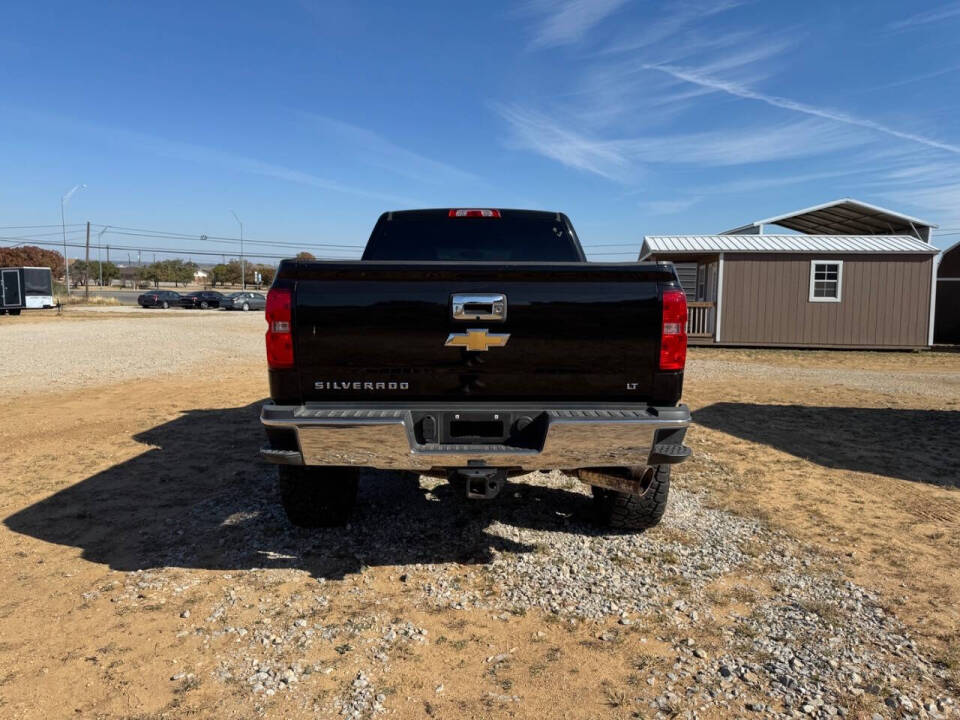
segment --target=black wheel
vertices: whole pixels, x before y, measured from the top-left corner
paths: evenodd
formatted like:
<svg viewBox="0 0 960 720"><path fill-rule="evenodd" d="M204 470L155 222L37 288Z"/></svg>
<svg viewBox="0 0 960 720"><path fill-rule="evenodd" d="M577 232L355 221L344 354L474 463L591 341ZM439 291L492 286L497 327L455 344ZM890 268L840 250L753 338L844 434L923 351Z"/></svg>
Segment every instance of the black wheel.
<svg viewBox="0 0 960 720"><path fill-rule="evenodd" d="M209 304L205 301L202 301L200 304L200 308L203 309L207 309L209 308Z"/></svg>
<svg viewBox="0 0 960 720"><path fill-rule="evenodd" d="M162 305L162 308L165 309L169 309L169 303L166 301L164 301Z"/></svg>
<svg viewBox="0 0 960 720"><path fill-rule="evenodd" d="M242 308L243 311L249 311L250 308L249 303L245 303L247 302L243 303Z"/></svg>
<svg viewBox="0 0 960 720"><path fill-rule="evenodd" d="M285 466L281 464L278 468L278 485L284 510L290 522L298 527L325 527L343 525L348 521L356 501L359 472L353 468Z"/></svg>
<svg viewBox="0 0 960 720"><path fill-rule="evenodd" d="M656 526L662 518L667 504L670 481L670 465L661 465L654 468L648 474L644 468L609 468L610 474L633 479L642 479L643 483L639 487L641 494L633 494L596 486L592 487L594 506L598 522L612 528L628 530L644 530Z"/></svg>
<svg viewBox="0 0 960 720"><path fill-rule="evenodd" d="M21 309L11 309L7 311L10 315L17 316L21 315Z"/></svg>

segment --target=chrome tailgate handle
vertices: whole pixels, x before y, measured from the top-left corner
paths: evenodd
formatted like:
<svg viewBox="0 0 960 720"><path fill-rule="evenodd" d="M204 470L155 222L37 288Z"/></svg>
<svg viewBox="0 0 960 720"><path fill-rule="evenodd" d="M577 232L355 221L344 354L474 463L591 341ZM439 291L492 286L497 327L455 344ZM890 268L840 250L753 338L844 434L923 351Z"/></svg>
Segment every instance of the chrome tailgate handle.
<svg viewBox="0 0 960 720"><path fill-rule="evenodd" d="M506 320L507 306L506 296L501 293L491 293L489 294L453 294L451 298L452 316L454 320L478 320L501 321Z"/></svg>

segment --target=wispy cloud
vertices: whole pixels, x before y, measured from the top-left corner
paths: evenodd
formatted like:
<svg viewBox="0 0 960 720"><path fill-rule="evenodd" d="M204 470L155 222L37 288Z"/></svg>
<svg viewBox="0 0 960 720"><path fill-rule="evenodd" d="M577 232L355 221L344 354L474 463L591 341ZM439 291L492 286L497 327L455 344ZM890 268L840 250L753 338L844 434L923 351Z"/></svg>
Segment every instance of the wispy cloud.
<svg viewBox="0 0 960 720"><path fill-rule="evenodd" d="M937 8L914 14L902 20L891 23L886 27L890 30L902 30L915 27L921 25L925 25L954 17L960 16L960 2L952 2Z"/></svg>
<svg viewBox="0 0 960 720"><path fill-rule="evenodd" d="M36 124L41 124L63 134L79 134L86 138L162 157L170 158L186 162L216 167L230 171L248 173L337 193L376 199L399 205L416 205L417 201L411 198L347 184L303 170L204 145L171 139L128 129L89 123L70 118L27 110L17 110L21 116Z"/></svg>
<svg viewBox="0 0 960 720"><path fill-rule="evenodd" d="M529 150L559 162L567 166L595 174L613 180L625 180L631 172L631 162L622 152L617 143L594 139L582 133L561 125L547 115L523 107L496 105L496 109L511 127L510 145L517 148Z"/></svg>
<svg viewBox="0 0 960 720"><path fill-rule="evenodd" d="M942 227L954 227L960 224L960 181L954 183L932 186L926 186L907 189L903 188L893 189L886 192L880 193L880 197L892 203L914 207L918 208L921 216L927 215Z"/></svg>
<svg viewBox="0 0 960 720"><path fill-rule="evenodd" d="M526 12L538 16L538 25L533 41L533 47L549 47L570 44L581 41L587 32L618 10L628 0L533 0L524 7Z"/></svg>
<svg viewBox="0 0 960 720"><path fill-rule="evenodd" d="M202 145L172 140L129 130L100 128L106 138L120 141L156 155L197 163L217 166L229 170L250 173L333 192L376 199L398 204L416 204L412 199L346 184L305 171Z"/></svg>
<svg viewBox="0 0 960 720"><path fill-rule="evenodd" d="M920 74L867 88L868 91L874 91L884 89L890 89L946 75L953 73L960 73L960 64L951 66Z"/></svg>
<svg viewBox="0 0 960 720"><path fill-rule="evenodd" d="M739 0L688 0L666 3L637 23L623 15L595 30L599 22L621 8L619 3L602 3L595 14L579 14L586 5L539 0L540 22L534 30L534 45L542 47L583 41L590 49L562 92L545 101L493 105L507 127L507 145L623 185L623 195L651 216L679 214L713 196L762 193L771 188L798 185L797 195L819 195L827 186L839 194L859 194L896 203L944 222L950 217L960 224L960 170L953 169L960 147L952 133L940 136L866 112L836 108L817 100L809 102L763 91L778 73L788 71L793 79L803 65L789 62L788 54L810 51L801 41L809 28L800 23L767 33L741 11L742 20L714 17L745 4ZM960 16L960 0L913 15L887 28L895 32ZM648 185L664 186L694 176L693 186L658 199L646 197ZM955 73L958 67L922 67L923 74L886 83L891 87Z"/></svg>
<svg viewBox="0 0 960 720"><path fill-rule="evenodd" d="M439 184L454 182L478 183L483 181L476 175L446 163L429 158L403 147L368 129L335 119L311 113L299 112L298 114L311 128L316 130L326 139L349 148L352 154L360 161L419 182Z"/></svg>
<svg viewBox="0 0 960 720"><path fill-rule="evenodd" d="M648 214L656 216L677 214L683 212L696 204L702 198L696 197L686 198L666 200L653 200L640 203L639 207Z"/></svg>
<svg viewBox="0 0 960 720"><path fill-rule="evenodd" d="M814 120L807 120L776 125L700 132L650 135L602 140L560 123L551 117L529 109L515 106L497 106L501 115L511 126L510 144L560 162L564 165L620 182L626 182L639 178L648 166L654 164L686 164L716 167L745 165L815 156L863 145L866 141L862 135L832 124Z"/></svg>
<svg viewBox="0 0 960 720"><path fill-rule="evenodd" d="M751 0L715 0L711 2L689 3L672 3L666 7L653 19L639 27L630 27L624 37L611 43L608 47L602 50L601 54L631 53L662 44L667 40L673 41L686 30L706 18L726 12L740 6L747 4ZM716 38L701 38L700 40L708 43Z"/></svg>
<svg viewBox="0 0 960 720"><path fill-rule="evenodd" d="M717 167L746 165L816 156L862 145L866 142L862 135L824 122L805 120L798 122L681 134L674 134L642 137L620 141L618 145L621 151L640 161L648 163L678 163Z"/></svg>
<svg viewBox="0 0 960 720"><path fill-rule="evenodd" d="M561 111L590 123L597 128L625 119L635 127L639 121L645 124L669 123L671 117L693 107L702 96L719 92L714 88L693 85L666 74L653 74L648 71L649 60L640 55L613 58L604 56L602 60L583 70L577 80L578 90L562 98L567 104ZM675 59L710 54L706 66L711 74L721 71L736 78L740 82L760 82L774 70L774 60L795 44L792 40L781 38L758 38L750 33L737 32L732 35L718 36L702 42L693 40L673 43L667 52Z"/></svg>
<svg viewBox="0 0 960 720"><path fill-rule="evenodd" d="M718 184L696 187L694 191L703 194L737 194L757 192L770 188L818 182L871 172L864 168L852 168L843 170L806 173L768 175L737 180L727 180Z"/></svg>
<svg viewBox="0 0 960 720"><path fill-rule="evenodd" d="M854 116L840 111L814 106L787 98L760 92L739 83L720 79L704 73L699 70L660 64L646 64L647 69L664 73L681 80L703 87L711 88L740 98L758 101L776 107L853 126L855 126L956 154L960 154L960 146L893 128L873 120Z"/></svg>

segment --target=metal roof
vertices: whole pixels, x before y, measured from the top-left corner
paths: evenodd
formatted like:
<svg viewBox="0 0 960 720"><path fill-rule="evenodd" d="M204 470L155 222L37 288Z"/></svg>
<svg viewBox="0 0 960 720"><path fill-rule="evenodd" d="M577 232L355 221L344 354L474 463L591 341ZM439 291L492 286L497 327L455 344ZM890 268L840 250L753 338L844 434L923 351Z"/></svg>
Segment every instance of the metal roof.
<svg viewBox="0 0 960 720"><path fill-rule="evenodd" d="M808 234L834 235L871 234L910 235L929 241L930 229L938 226L924 220L849 198L843 198L834 201L757 221L729 231L723 234L763 233L763 225L776 225Z"/></svg>
<svg viewBox="0 0 960 720"><path fill-rule="evenodd" d="M758 234L736 235L695 235L645 236L639 259L643 260L651 255L738 253L839 253L862 254L938 254L938 249L912 236L888 235L764 235Z"/></svg>

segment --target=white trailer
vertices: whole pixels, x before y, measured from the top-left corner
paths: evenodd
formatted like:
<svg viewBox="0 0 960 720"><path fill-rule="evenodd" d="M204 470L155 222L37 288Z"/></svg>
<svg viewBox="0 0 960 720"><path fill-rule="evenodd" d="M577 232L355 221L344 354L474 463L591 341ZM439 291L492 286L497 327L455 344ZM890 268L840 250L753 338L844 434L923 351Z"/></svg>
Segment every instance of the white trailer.
<svg viewBox="0 0 960 720"><path fill-rule="evenodd" d="M52 274L50 269L45 267L14 267L10 268L0 268L0 314L19 315L23 309L41 309L54 307L53 286Z"/></svg>

